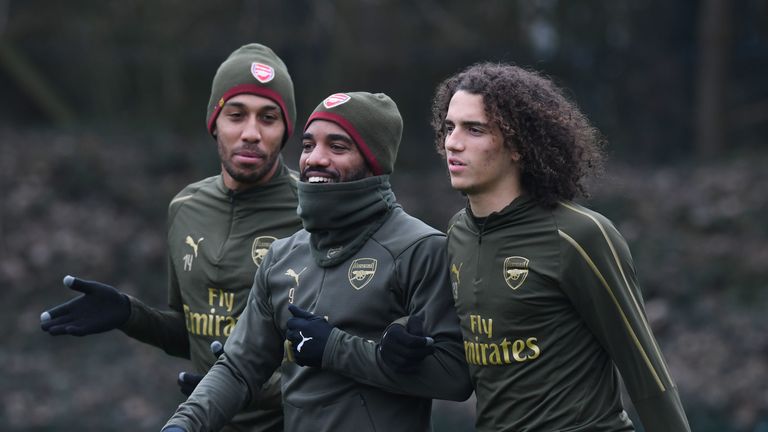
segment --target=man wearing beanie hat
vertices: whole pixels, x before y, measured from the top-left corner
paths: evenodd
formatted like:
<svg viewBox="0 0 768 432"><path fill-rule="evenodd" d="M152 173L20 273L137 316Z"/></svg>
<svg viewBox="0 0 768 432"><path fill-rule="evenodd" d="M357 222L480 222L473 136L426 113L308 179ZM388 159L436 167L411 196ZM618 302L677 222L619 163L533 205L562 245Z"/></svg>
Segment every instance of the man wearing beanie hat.
<svg viewBox="0 0 768 432"><path fill-rule="evenodd" d="M297 214L297 173L290 171L283 163L280 152L292 132L296 118L293 85L285 64L269 48L259 44L248 44L234 51L218 69L213 81L206 121L207 130L216 141L222 169L220 174L188 185L170 203L168 221L169 278L168 286L169 310L161 310L148 306L108 285L66 276L64 284L84 294L42 314L42 329L53 335L68 334L79 336L102 332L117 328L136 339L157 346L172 355L191 359L194 373L182 372L177 379L183 393L189 395L221 353L211 347L225 342L246 305L254 274L262 263L272 242L295 233L302 226ZM251 406L237 407L240 411L222 431L283 431L279 373L268 380Z"/></svg>
<svg viewBox="0 0 768 432"><path fill-rule="evenodd" d="M289 361L281 366L286 431L429 431L432 398L465 400L471 392L457 318L453 309L445 250L445 235L405 213L397 203L389 183L402 133L402 120L394 102L384 94L355 92L330 95L313 111L304 129L300 162L299 214L305 228L287 239L275 241L255 276L249 302L220 359L166 425L165 432L216 430L251 398L259 395L262 386L287 354Z"/></svg>

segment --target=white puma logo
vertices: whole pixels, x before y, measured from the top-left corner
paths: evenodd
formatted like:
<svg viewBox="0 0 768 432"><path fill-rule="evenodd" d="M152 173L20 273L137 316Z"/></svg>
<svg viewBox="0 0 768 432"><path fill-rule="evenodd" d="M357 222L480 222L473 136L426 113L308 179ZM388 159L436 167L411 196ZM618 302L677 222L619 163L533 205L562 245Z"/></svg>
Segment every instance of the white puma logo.
<svg viewBox="0 0 768 432"><path fill-rule="evenodd" d="M284 274L291 277L295 280L297 288L299 284L299 276L306 270L305 266L299 273L297 273L292 269L288 269Z"/></svg>
<svg viewBox="0 0 768 432"><path fill-rule="evenodd" d="M299 333L302 338L302 341L298 344L297 349L298 352L301 352L302 347L305 342L310 340L314 338L312 337L307 337L309 338L304 337L303 333L300 331Z"/></svg>
<svg viewBox="0 0 768 432"><path fill-rule="evenodd" d="M199 243L203 241L205 239L201 237L196 244L192 237L188 235L186 238L186 244L192 247L194 252L194 256L197 257L198 255L198 249Z"/></svg>

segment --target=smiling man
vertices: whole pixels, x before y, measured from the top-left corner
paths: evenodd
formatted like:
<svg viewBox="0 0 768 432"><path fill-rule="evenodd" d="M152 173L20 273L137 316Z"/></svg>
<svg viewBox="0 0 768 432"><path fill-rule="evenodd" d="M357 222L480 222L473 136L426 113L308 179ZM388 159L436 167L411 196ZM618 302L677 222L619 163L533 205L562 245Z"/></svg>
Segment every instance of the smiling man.
<svg viewBox="0 0 768 432"><path fill-rule="evenodd" d="M66 276L65 284L83 295L43 313L41 327L52 335L68 334L82 336L118 328L131 337L158 347L172 355L191 359L194 373L182 372L178 379L182 392L188 395L217 358L209 347L213 341L223 342L228 338L246 304L254 274L261 264L271 243L296 232L302 226L297 214L297 174L288 170L279 154L294 127L296 117L293 85L284 62L270 48L257 44L250 44L237 49L220 66L214 77L207 112L207 129L216 142L221 164L221 173L186 186L170 203L168 218L169 279L168 286L169 310L150 307L108 285ZM264 387L252 406L245 406L222 431L283 431L279 374L275 374Z"/></svg>
<svg viewBox="0 0 768 432"><path fill-rule="evenodd" d="M387 95L356 92L334 94L325 99L311 115L304 130L300 161L299 214L306 229L273 244L256 275L247 308L228 341L223 356L167 424L165 432L217 430L238 408L259 394L263 384L280 364L285 352L291 361L282 366L286 431L429 431L431 398L464 400L472 393L461 345L460 332L450 293L443 234L405 213L396 202L389 183L402 133L402 121L396 105Z"/></svg>
<svg viewBox="0 0 768 432"><path fill-rule="evenodd" d="M600 137L584 116L552 82L534 73L509 64L476 64L439 84L433 104L433 120L438 151L445 156L452 186L467 195L469 205L452 218L448 232L448 251L454 296L464 338L464 350L477 395L477 431L634 431L620 398L619 371L647 432L690 430L676 388L648 323L627 243L608 218L570 201L584 191L583 181L602 161Z"/></svg>

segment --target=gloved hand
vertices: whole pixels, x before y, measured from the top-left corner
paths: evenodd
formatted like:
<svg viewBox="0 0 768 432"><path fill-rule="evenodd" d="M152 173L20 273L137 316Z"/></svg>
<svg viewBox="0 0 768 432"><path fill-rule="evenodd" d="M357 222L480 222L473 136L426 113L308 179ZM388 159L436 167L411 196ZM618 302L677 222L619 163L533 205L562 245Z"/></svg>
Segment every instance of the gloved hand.
<svg viewBox="0 0 768 432"><path fill-rule="evenodd" d="M204 374L196 374L183 371L178 374L177 384L179 385L181 393L187 396L190 396L196 387L204 377Z"/></svg>
<svg viewBox="0 0 768 432"><path fill-rule="evenodd" d="M320 367L322 364L323 353L330 333L333 328L324 318L313 314L294 305L289 305L289 311L295 316L287 321L287 329L286 338L292 342L293 357L296 363L302 366L307 366Z"/></svg>
<svg viewBox="0 0 768 432"><path fill-rule="evenodd" d="M200 382L204 376L204 374L196 374L183 371L178 374L177 384L179 385L181 393L189 397L196 387ZM224 354L223 345L218 341L213 341L210 346L210 350L217 358Z"/></svg>
<svg viewBox="0 0 768 432"><path fill-rule="evenodd" d="M52 335L70 334L76 336L81 336L109 331L118 327L125 323L130 315L130 303L126 295L113 287L99 282L84 280L67 275L63 280L64 285L83 294L67 302L57 306L41 314L41 329Z"/></svg>
<svg viewBox="0 0 768 432"><path fill-rule="evenodd" d="M423 329L423 318L419 316L411 316L408 320L406 326L396 323L391 324L386 330L378 347L383 361L387 366L399 372L407 373L416 371L423 359L434 352L434 340L430 337L425 337Z"/></svg>
<svg viewBox="0 0 768 432"><path fill-rule="evenodd" d="M180 427L176 426L170 426L168 427L163 429L161 432L186 432L186 430Z"/></svg>

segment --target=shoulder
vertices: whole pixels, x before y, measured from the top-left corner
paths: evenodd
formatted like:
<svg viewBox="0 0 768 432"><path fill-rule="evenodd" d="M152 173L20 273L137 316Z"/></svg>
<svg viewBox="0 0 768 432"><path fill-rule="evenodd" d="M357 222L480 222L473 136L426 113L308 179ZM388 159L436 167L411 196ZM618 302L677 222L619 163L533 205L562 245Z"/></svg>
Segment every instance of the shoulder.
<svg viewBox="0 0 768 432"><path fill-rule="evenodd" d="M205 195L216 194L218 189L217 182L219 181L220 175L216 175L201 180L188 185L175 195L173 199L170 201L168 209L171 216L190 201Z"/></svg>
<svg viewBox="0 0 768 432"><path fill-rule="evenodd" d="M600 213L572 202L564 201L558 203L553 212L559 235L564 240L574 246L588 251L607 247L612 250L626 247L626 241L616 228L611 220Z"/></svg>
<svg viewBox="0 0 768 432"><path fill-rule="evenodd" d="M455 214L449 219L448 227L446 232L449 237L453 229L456 225L464 222L467 216L466 212L466 208L463 208Z"/></svg>
<svg viewBox="0 0 768 432"><path fill-rule="evenodd" d="M389 251L391 255L396 256L413 246L422 243L435 244L440 247L444 246L445 240L445 234L422 221L408 214L400 207L395 207L387 220L377 232L372 236L372 240L376 242Z"/></svg>
<svg viewBox="0 0 768 432"><path fill-rule="evenodd" d="M306 230L302 229L288 237L278 239L273 242L270 247L270 250L274 256L285 256L289 254L293 251L303 246L309 247L310 235Z"/></svg>

